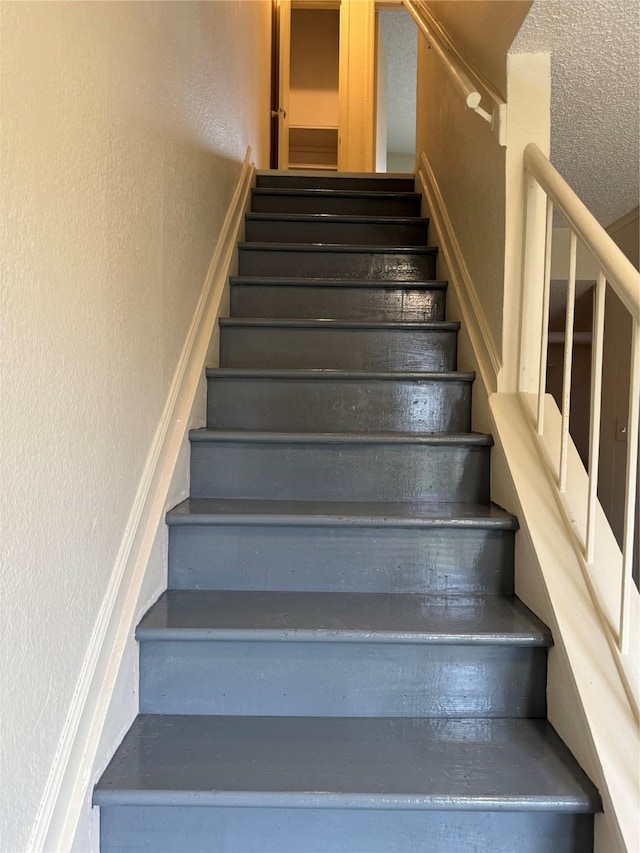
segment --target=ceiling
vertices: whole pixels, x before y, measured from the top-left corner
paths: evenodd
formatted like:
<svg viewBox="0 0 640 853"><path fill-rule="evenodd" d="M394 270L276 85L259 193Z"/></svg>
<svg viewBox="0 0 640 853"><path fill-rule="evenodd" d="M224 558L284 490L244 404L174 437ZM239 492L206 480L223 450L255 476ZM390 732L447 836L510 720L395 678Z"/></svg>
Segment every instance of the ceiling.
<svg viewBox="0 0 640 853"><path fill-rule="evenodd" d="M636 0L535 0L511 48L512 53L550 52L552 72L552 115L551 160L599 221L606 227L639 204L640 166L640 6ZM407 12L381 12L388 63L393 66L396 79L408 81L406 85L394 86L388 97L390 150L412 150L415 129L402 119L411 114L416 91L408 82L414 73L416 28ZM475 8L487 13L504 7L500 0L476 0ZM449 5L445 8L452 14L455 10Z"/></svg>
<svg viewBox="0 0 640 853"><path fill-rule="evenodd" d="M637 206L639 202L640 170L640 8L636 0L535 0L511 48L511 53L550 52L552 80L551 117L551 160L602 225L607 226Z"/></svg>

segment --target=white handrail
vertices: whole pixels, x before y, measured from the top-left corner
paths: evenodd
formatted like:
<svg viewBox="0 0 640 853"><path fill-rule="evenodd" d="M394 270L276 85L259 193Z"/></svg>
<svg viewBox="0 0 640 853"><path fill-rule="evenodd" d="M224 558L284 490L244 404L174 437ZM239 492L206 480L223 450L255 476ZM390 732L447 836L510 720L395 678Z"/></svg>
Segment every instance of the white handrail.
<svg viewBox="0 0 640 853"><path fill-rule="evenodd" d="M504 101L493 91L488 86L484 86L490 93L492 98L496 103L497 108L493 113L489 113L480 106L482 96L467 74L463 69L458 57L454 54L449 45L443 42L414 0L402 0L404 5L431 46L442 62L453 83L463 97L465 104L465 108L473 110L498 131L499 140L500 144L505 144L500 132L503 121L503 111L506 105Z"/></svg>
<svg viewBox="0 0 640 853"><path fill-rule="evenodd" d="M640 321L640 274L617 246L580 199L561 176L536 144L531 143L525 147L524 156L525 167L541 186L556 208L560 210L574 231L592 253L605 274L608 281L635 321Z"/></svg>
<svg viewBox="0 0 640 853"><path fill-rule="evenodd" d="M617 625L607 622L610 640L616 644L621 656L628 657L631 647L631 621L637 619L632 610L632 578L636 499L638 482L638 442L640 411L640 274L630 262L538 147L532 142L524 150L524 166L532 184L537 185L546 198L546 231L544 241L540 239L541 213L527 198L525 245L531 244L538 261L524 265L524 304L532 304L532 297L539 297L542 319L538 369L536 433L543 439L545 434L544 404L546 391L546 374L549 315L550 265L553 238L552 227L554 209L559 210L568 222L570 230L570 250L566 314L562 398L562 420L559 439L558 493L566 493L569 485L568 468L572 362L574 340L574 316L577 242L579 238L596 261L598 272L592 329L593 339L591 393L589 420L588 483L584 522L584 540L580 544L586 567L593 566L596 558L596 527L600 447L605 289L608 284L621 300L631 317L632 337L627 434L627 459L624 504L624 530L621 550L620 599ZM523 348L521 352L526 374L534 375L536 351L529 352ZM603 602L607 595L600 587L593 601L603 615ZM565 506L565 513L573 526L577 523L574 507ZM611 565L602 568L605 573ZM524 328L524 313L521 319Z"/></svg>

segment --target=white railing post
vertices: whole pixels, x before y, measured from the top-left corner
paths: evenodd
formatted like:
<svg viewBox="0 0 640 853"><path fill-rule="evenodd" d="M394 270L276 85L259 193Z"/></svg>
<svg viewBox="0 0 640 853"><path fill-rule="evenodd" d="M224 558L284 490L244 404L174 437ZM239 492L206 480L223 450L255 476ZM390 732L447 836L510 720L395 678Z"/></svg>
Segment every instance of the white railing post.
<svg viewBox="0 0 640 853"><path fill-rule="evenodd" d="M548 346L548 331L551 273L551 264L553 213L553 202L547 197L546 229L545 234L545 258L542 303L541 332L540 338L541 342L538 383L537 418L537 435L542 435L544 431L544 400L546 389L547 354Z"/></svg>
<svg viewBox="0 0 640 853"><path fill-rule="evenodd" d="M567 284L564 355L562 396L562 418L559 475L559 486L561 493L566 491L570 412L573 348L576 272L577 240L576 234L571 229L570 240L569 275Z"/></svg>
<svg viewBox="0 0 640 853"><path fill-rule="evenodd" d="M594 538L597 498L600 439L601 405L604 327L606 280L601 269L598 275L594 297L594 307L592 344L591 383L590 428L589 435L589 476L585 554L587 563L593 563L595 546Z"/></svg>
<svg viewBox="0 0 640 853"><path fill-rule="evenodd" d="M621 654L629 654L629 639L630 593L633 582L632 573L634 559L635 517L637 482L640 394L640 323L634 320L632 335L629 405L629 412L627 428L627 460L623 542L623 566L621 586L620 625L619 641Z"/></svg>
<svg viewBox="0 0 640 853"><path fill-rule="evenodd" d="M540 316L542 311L541 296L544 287L545 267L546 197L536 180L526 172L526 196L524 218L524 239L522 293L520 317L520 341L518 390L524 393L535 393L537 388L540 352L540 330L542 326Z"/></svg>

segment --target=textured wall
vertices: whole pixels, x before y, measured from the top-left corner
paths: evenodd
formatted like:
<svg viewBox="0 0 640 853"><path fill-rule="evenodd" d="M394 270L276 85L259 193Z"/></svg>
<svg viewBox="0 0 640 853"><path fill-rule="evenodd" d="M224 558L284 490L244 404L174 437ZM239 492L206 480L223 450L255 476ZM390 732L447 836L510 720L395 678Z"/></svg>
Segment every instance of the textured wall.
<svg viewBox="0 0 640 853"><path fill-rule="evenodd" d="M640 17L636 0L536 0L511 49L515 53L551 52L552 109L551 160L599 221L606 226L638 205L640 181L640 105L638 82L640 75Z"/></svg>
<svg viewBox="0 0 640 853"><path fill-rule="evenodd" d="M1 521L2 649L2 794L0 850L24 850L39 804L141 474L247 144L253 145L258 165L267 164L270 9L268 2L218 2L74 3L7 3L2 5L2 238L0 322L2 357L1 477L4 493Z"/></svg>
<svg viewBox="0 0 640 853"><path fill-rule="evenodd" d="M405 9L394 11L378 11L378 37L384 49L386 62L387 106L387 151L391 154L403 154L411 156L399 159L404 163L411 161L406 171L414 171L416 108L417 29L413 19ZM396 171L395 166L388 166L388 171Z"/></svg>
<svg viewBox="0 0 640 853"><path fill-rule="evenodd" d="M417 129L416 151L424 152L435 174L465 260L482 303L496 349L500 354L502 343L502 310L504 286L505 192L505 149L500 147L488 124L473 112L465 109L463 100L451 82L434 51L427 49L425 37L418 35Z"/></svg>
<svg viewBox="0 0 640 853"><path fill-rule="evenodd" d="M427 0L428 7L443 27L463 56L477 68L484 76L504 97L506 93L506 54L528 11L532 4L531 0L455 0Z"/></svg>

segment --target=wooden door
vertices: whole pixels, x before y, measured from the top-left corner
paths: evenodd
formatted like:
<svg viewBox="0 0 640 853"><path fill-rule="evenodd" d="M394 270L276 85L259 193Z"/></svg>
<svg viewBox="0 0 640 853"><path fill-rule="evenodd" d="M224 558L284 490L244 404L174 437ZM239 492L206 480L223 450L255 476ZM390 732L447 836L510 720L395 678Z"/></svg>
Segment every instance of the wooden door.
<svg viewBox="0 0 640 853"><path fill-rule="evenodd" d="M291 27L291 0L279 0L279 40L278 81L278 168L287 169L289 165L289 98L290 76L290 49Z"/></svg>

